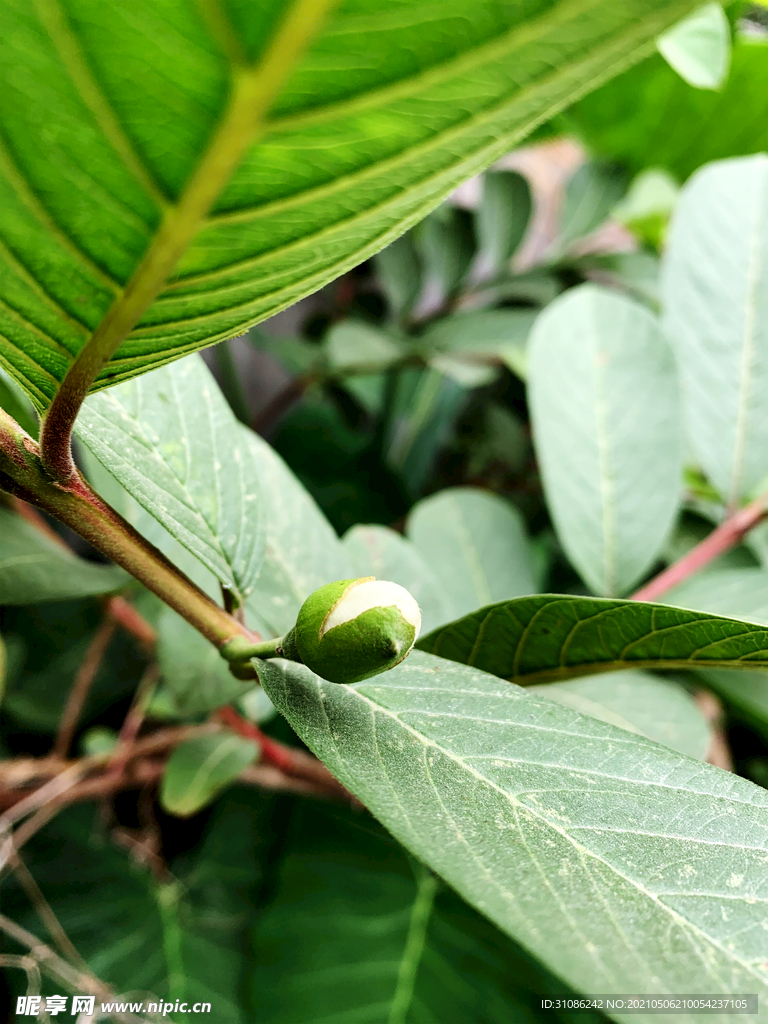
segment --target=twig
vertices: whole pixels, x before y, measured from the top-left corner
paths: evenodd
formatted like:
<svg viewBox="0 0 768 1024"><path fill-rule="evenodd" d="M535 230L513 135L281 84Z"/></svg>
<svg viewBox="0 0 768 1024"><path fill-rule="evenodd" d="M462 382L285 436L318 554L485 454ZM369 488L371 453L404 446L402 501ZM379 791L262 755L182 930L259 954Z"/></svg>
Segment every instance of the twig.
<svg viewBox="0 0 768 1024"><path fill-rule="evenodd" d="M0 914L0 929L15 942L26 948L35 962L41 964L52 976L75 992L88 993L105 1000L114 1000L114 992L89 971L84 971L74 967L43 943L32 933L3 914ZM117 1019L128 1021L143 1021L147 1019L130 1013L118 1013Z"/></svg>
<svg viewBox="0 0 768 1024"><path fill-rule="evenodd" d="M18 852L14 851L11 861L11 866L22 887L33 905L35 910L62 954L70 960L78 964L81 969L87 969L87 965L71 942L49 903L45 898L36 881Z"/></svg>
<svg viewBox="0 0 768 1024"><path fill-rule="evenodd" d="M105 601L105 609L112 619L144 646L148 654L153 653L157 642L157 633L153 626L124 598L119 596L113 596Z"/></svg>
<svg viewBox="0 0 768 1024"><path fill-rule="evenodd" d="M37 789L23 797L4 813L0 819L0 833L47 803L55 801L63 794L74 787L90 769L93 763L91 759L82 759L67 767Z"/></svg>
<svg viewBox="0 0 768 1024"><path fill-rule="evenodd" d="M55 758L64 759L69 752L76 728L91 687L100 667L116 629L116 622L113 618L105 616L96 630L88 647L83 660L77 672L64 709L52 753Z"/></svg>
<svg viewBox="0 0 768 1024"><path fill-rule="evenodd" d="M659 574L634 594L631 599L637 601L654 601L709 564L715 559L738 544L748 532L761 522L768 514L768 491L731 515L707 537L681 558Z"/></svg>
<svg viewBox="0 0 768 1024"><path fill-rule="evenodd" d="M123 773L132 753L138 733L144 720L145 712L159 678L159 667L156 663L152 663L143 674L138 686L132 703L122 725L117 744L107 767L106 773L119 776Z"/></svg>

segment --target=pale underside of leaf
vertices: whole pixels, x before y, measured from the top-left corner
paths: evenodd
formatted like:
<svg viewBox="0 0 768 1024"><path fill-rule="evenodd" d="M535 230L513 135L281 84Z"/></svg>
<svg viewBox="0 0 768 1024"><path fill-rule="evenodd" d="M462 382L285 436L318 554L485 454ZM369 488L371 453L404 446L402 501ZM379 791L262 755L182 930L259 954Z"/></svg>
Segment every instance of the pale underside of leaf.
<svg viewBox="0 0 768 1024"><path fill-rule="evenodd" d="M209 569L227 587L243 598L252 592L264 554L265 533L262 489L258 462L246 432L238 424L200 357L193 357L141 380L130 382L87 401L78 420L78 436L136 500Z"/></svg>
<svg viewBox="0 0 768 1024"><path fill-rule="evenodd" d="M672 354L654 316L639 303L594 285L583 285L558 298L539 316L530 338L528 384L535 444L549 506L560 538L573 564L594 593L616 597L629 591L657 557L673 525L680 497L681 454L677 379Z"/></svg>
<svg viewBox="0 0 768 1024"><path fill-rule="evenodd" d="M683 398L689 439L698 463L729 504L736 505L763 483L768 473L768 327L768 156L759 155L715 162L697 172L685 186L673 219L661 272L665 328L677 355L683 386Z"/></svg>
<svg viewBox="0 0 768 1024"><path fill-rule="evenodd" d="M323 682L302 666L261 664L262 680L270 696L305 741L397 837L491 919L582 991L765 991L768 944L762 924L767 897L768 800L763 790L731 775L524 692L478 672L418 654L382 678L346 688Z"/></svg>
<svg viewBox="0 0 768 1024"><path fill-rule="evenodd" d="M444 490L416 504L408 516L407 535L415 549L441 584L445 603L451 616L456 617L500 599L534 592L536 588L529 542L522 517L512 504L497 496L474 488L458 487Z"/></svg>

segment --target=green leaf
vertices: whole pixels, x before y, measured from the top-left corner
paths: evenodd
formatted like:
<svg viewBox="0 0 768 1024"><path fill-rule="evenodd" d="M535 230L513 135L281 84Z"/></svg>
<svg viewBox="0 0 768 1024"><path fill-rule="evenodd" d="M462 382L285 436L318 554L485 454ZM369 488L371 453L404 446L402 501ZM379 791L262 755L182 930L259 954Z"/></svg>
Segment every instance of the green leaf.
<svg viewBox="0 0 768 1024"><path fill-rule="evenodd" d="M70 363L112 309L99 338L118 341L124 321L130 332L94 386L105 387L215 341L234 336L364 261L432 209L459 183L495 161L540 121L646 52L654 38L695 6L694 0L536 0L524 6L454 0L438 9L430 0L409 0L396 11L376 0L334 6L313 39L309 20L332 5L299 0L284 4L190 4L182 0L132 0L129 4L76 0L4 0L0 13L2 88L0 198L3 272L0 276L0 356L41 408L49 404ZM296 67L270 56L297 50ZM300 24L308 33L306 53L296 33Z"/></svg>
<svg viewBox="0 0 768 1024"><path fill-rule="evenodd" d="M536 317L534 311L501 309L470 313L462 313L442 318L426 330L418 340L418 348L425 353L443 353L483 362L502 362L519 376L525 377L527 339Z"/></svg>
<svg viewBox="0 0 768 1024"><path fill-rule="evenodd" d="M581 136L592 151L622 162L635 174L650 166L663 167L681 181L708 161L764 151L766 147L766 124L768 120L768 38L737 34L734 40L730 75L719 92L694 89L682 80L660 55L653 56L613 80L573 106L562 119L567 130Z"/></svg>
<svg viewBox="0 0 768 1024"><path fill-rule="evenodd" d="M125 573L116 567L85 561L43 534L31 524L9 510L0 507L0 605L23 605L110 593L126 586L129 580Z"/></svg>
<svg viewBox="0 0 768 1024"><path fill-rule="evenodd" d="M580 166L571 177L566 185L564 205L561 216L559 232L553 248L553 256L562 255L577 241L591 233L603 224L624 194L626 182L624 172L614 165L600 162L588 162Z"/></svg>
<svg viewBox="0 0 768 1024"><path fill-rule="evenodd" d="M372 817L341 808L329 810L316 802L303 801L295 810L270 889L270 898L254 925L254 966L250 986L258 1024L399 1024L416 1020L439 1024L466 1022L489 1024L522 1024L540 1019L542 997L564 994L565 986L419 864L413 862ZM546 1014L554 1023L572 1019L583 1024L595 1024L600 1015L553 1010Z"/></svg>
<svg viewBox="0 0 768 1024"><path fill-rule="evenodd" d="M455 293L468 271L476 249L473 219L469 211L451 205L445 204L432 213L416 230L415 239L421 254L425 275L425 288L434 293L429 297L431 302L438 306Z"/></svg>
<svg viewBox="0 0 768 1024"><path fill-rule="evenodd" d="M256 757L259 751L258 744L231 733L200 736L184 741L174 748L165 768L160 793L160 800L166 810L179 817L189 817L211 802L224 789L231 784Z"/></svg>
<svg viewBox="0 0 768 1024"><path fill-rule="evenodd" d="M397 583L409 590L420 606L422 617L422 631L427 632L450 620L451 614L447 608L441 584L436 575L423 559L413 543L387 527L376 525L356 525L344 535L343 544L350 558L352 575L357 576L372 576Z"/></svg>
<svg viewBox="0 0 768 1024"><path fill-rule="evenodd" d="M487 261L491 270L499 271L515 253L523 238L527 229L532 209L531 191L527 179L516 171L496 170L484 174L482 197L477 218L477 228L480 252Z"/></svg>
<svg viewBox="0 0 768 1024"><path fill-rule="evenodd" d="M333 326L324 338L323 347L329 369L341 373L369 369L373 372L387 368L402 357L402 352L396 343L383 332L361 321L348 320Z"/></svg>
<svg viewBox="0 0 768 1024"><path fill-rule="evenodd" d="M449 439L456 422L468 402L468 389L452 377L431 365L426 371L407 369L398 374L391 422L389 426L386 451L386 464L402 478L410 494L416 496L423 492L438 455Z"/></svg>
<svg viewBox="0 0 768 1024"><path fill-rule="evenodd" d="M381 250L375 257L376 271L388 301L394 319L399 320L408 315L418 299L422 288L422 270L421 261L414 240L412 232L408 232Z"/></svg>
<svg viewBox="0 0 768 1024"><path fill-rule="evenodd" d="M548 504L563 546L580 574L594 591L607 596L625 593L644 575L660 552L673 525L680 499L682 466L678 408L678 388L673 357L652 313L634 301L592 285L584 285L563 295L541 314L531 334L528 383L535 443Z"/></svg>
<svg viewBox="0 0 768 1024"><path fill-rule="evenodd" d="M658 250L662 247L670 218L678 199L679 187L672 177L663 169L649 168L634 179L624 199L613 211L613 218L628 227L638 238L641 242ZM625 255L640 256L648 254L621 254Z"/></svg>
<svg viewBox="0 0 768 1024"><path fill-rule="evenodd" d="M705 758L710 742L710 730L706 720L693 699L682 686L649 673L632 669L621 672L602 674L559 683L537 685L530 688L532 692L572 708L580 713L645 736L677 752L700 759Z"/></svg>
<svg viewBox="0 0 768 1024"><path fill-rule="evenodd" d="M36 438L38 433L39 425L38 418L31 403L24 392L10 375L0 367L0 407L12 417L27 433Z"/></svg>
<svg viewBox="0 0 768 1024"><path fill-rule="evenodd" d="M512 504L495 495L472 488L450 488L419 502L410 513L406 530L407 536L440 583L450 616L455 618L491 602L535 592L535 586L530 545L521 514Z"/></svg>
<svg viewBox="0 0 768 1024"><path fill-rule="evenodd" d="M246 624L269 636L280 636L292 627L303 600L323 583L351 576L348 560L340 541L318 506L288 467L267 443L239 424L236 429L256 461L263 486L262 498L266 523L266 536L264 560L254 591L246 604ZM215 576L134 499L86 448L83 452L88 476L98 492L140 532L214 600L220 598L220 589ZM178 696L194 705L189 676L183 666L187 659L181 659ZM177 623L172 629L179 645L183 646L183 627ZM170 663L166 663L168 681L173 685ZM215 688L207 690L212 697L217 692ZM189 643L196 646L198 641L190 639ZM168 623L160 623L163 631Z"/></svg>
<svg viewBox="0 0 768 1024"><path fill-rule="evenodd" d="M251 593L263 560L265 539L264 506L258 463L250 440L254 435L238 423L200 357L194 356L181 363L161 369L144 379L130 382L87 401L78 420L77 435L132 496L241 600Z"/></svg>
<svg viewBox="0 0 768 1024"><path fill-rule="evenodd" d="M580 991L757 992L768 995L764 931L764 893L768 878L768 793L747 781L529 693L477 671L418 654L379 678L348 687L325 683L300 665L264 662L263 681L272 700L303 739L397 838L495 923Z"/></svg>
<svg viewBox="0 0 768 1024"><path fill-rule="evenodd" d="M730 63L731 43L730 25L719 2L711 2L706 4L661 35L657 41L659 51L672 68L689 84L700 89L720 89L727 77Z"/></svg>
<svg viewBox="0 0 768 1024"><path fill-rule="evenodd" d="M663 265L664 326L676 352L683 385L684 406L690 443L699 465L731 506L759 487L768 473L768 155L717 162L700 170L683 189L672 223Z"/></svg>
<svg viewBox="0 0 768 1024"><path fill-rule="evenodd" d="M496 603L433 632L416 643L420 649L516 682L529 683L556 681L593 673L628 668L732 668L756 670L768 668L768 630L751 624L717 616L650 603L557 595L539 595Z"/></svg>

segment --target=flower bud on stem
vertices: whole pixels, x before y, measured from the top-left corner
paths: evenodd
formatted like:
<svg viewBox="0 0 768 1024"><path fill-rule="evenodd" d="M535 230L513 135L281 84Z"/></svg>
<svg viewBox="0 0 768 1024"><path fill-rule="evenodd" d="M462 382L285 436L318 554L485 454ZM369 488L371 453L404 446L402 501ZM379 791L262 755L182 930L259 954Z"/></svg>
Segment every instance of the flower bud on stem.
<svg viewBox="0 0 768 1024"><path fill-rule="evenodd" d="M397 584L369 577L352 580L343 580L325 585L309 596L300 609L296 624L283 638L254 644L241 637L235 637L222 647L221 653L232 665L232 670L237 674L245 662L253 658L282 657L305 665L317 674L331 682L349 684L374 676L397 665L410 653L420 630L421 616L417 602L406 589Z"/></svg>

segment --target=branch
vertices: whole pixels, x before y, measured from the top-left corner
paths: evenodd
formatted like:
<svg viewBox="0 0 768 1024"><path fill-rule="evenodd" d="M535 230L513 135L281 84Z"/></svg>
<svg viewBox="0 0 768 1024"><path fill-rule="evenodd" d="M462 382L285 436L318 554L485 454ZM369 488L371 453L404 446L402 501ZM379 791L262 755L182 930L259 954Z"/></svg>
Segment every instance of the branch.
<svg viewBox="0 0 768 1024"><path fill-rule="evenodd" d="M254 639L247 629L213 601L91 489L79 472L75 470L66 483L53 483L43 468L38 444L6 413L0 409L0 486L12 494L48 512L86 540L95 548L127 571L183 617L215 646L220 647L235 636L244 636L250 640ZM118 604L118 614L125 616L125 608Z"/></svg>
<svg viewBox="0 0 768 1024"><path fill-rule="evenodd" d="M744 537L768 515L768 491L747 505L730 516L707 537L681 558L655 577L632 596L630 600L653 602L742 541Z"/></svg>
<svg viewBox="0 0 768 1024"><path fill-rule="evenodd" d="M235 65L226 110L176 204L166 210L158 231L131 278L70 367L41 425L41 448L43 465L54 480L67 482L77 474L71 451L71 438L76 416L97 376L158 295L251 144L266 128L266 116L289 72L312 39L322 18L335 0L295 0L256 65Z"/></svg>

